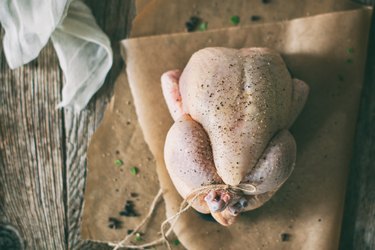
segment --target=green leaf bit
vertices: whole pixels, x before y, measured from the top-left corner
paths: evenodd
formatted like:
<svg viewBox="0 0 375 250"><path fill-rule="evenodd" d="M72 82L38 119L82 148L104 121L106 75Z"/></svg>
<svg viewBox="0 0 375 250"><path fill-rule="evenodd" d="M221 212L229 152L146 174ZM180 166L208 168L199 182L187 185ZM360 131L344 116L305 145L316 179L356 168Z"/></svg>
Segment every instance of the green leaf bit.
<svg viewBox="0 0 375 250"><path fill-rule="evenodd" d="M173 242L174 245L176 246L180 245L180 241L177 239L176 238Z"/></svg>
<svg viewBox="0 0 375 250"><path fill-rule="evenodd" d="M123 161L120 159L118 159L114 161L115 165L118 166L118 167L123 165Z"/></svg>
<svg viewBox="0 0 375 250"><path fill-rule="evenodd" d="M230 20L233 25L238 25L240 22L240 17L238 16L232 16L230 19Z"/></svg>
<svg viewBox="0 0 375 250"><path fill-rule="evenodd" d="M143 240L143 239L140 233L136 233L135 236L135 240L138 242Z"/></svg>
<svg viewBox="0 0 375 250"><path fill-rule="evenodd" d="M206 22L201 22L199 26L199 30L202 31L206 31L208 26L208 23Z"/></svg>
<svg viewBox="0 0 375 250"><path fill-rule="evenodd" d="M136 175L138 174L139 170L137 167L131 167L130 169L130 173L135 176Z"/></svg>

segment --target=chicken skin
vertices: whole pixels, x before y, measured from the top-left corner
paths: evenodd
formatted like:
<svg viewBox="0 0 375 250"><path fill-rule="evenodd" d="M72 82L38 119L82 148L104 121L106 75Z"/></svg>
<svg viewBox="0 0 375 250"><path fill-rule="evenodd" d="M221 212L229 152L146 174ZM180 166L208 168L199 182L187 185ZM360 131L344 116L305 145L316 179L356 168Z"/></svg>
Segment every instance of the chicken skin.
<svg viewBox="0 0 375 250"><path fill-rule="evenodd" d="M296 145L293 137L288 130L302 109L308 96L309 86L299 79L292 79L282 58L277 52L267 48L247 48L238 50L225 48L205 48L194 53L183 71L173 70L164 73L161 78L163 94L169 110L175 122L168 132L164 150L165 162L171 179L180 195L185 198L196 189L206 185L223 184L234 186L241 184L252 184L255 188L253 192L234 191L229 189L209 190L192 203L193 208L202 213L210 213L221 224L227 226L232 224L241 212L255 209L270 199L291 174L296 160Z"/></svg>

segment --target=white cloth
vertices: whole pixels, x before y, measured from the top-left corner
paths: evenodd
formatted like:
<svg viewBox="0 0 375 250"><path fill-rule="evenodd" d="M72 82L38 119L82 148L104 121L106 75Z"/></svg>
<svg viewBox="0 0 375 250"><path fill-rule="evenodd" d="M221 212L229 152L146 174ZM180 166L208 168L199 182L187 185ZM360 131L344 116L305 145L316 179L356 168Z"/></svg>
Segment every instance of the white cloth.
<svg viewBox="0 0 375 250"><path fill-rule="evenodd" d="M0 21L5 31L5 35L3 41L4 52L9 65L13 69L21 66L36 58L51 36L53 45L57 53L58 58L66 80L62 93L62 101L58 107L72 107L75 111L79 111L83 109L94 94L104 83L105 77L112 65L112 52L109 39L98 26L89 8L82 2L78 0L0 0Z"/></svg>

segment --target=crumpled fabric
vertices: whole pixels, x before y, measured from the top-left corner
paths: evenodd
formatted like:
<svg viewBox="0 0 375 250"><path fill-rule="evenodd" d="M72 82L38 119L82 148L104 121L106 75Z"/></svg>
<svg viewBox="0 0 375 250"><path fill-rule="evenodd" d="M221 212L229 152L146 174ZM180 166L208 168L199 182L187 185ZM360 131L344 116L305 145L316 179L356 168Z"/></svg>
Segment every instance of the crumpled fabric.
<svg viewBox="0 0 375 250"><path fill-rule="evenodd" d="M60 65L63 71L66 81L62 91L62 100L58 107L70 107L77 111L81 111L104 82L106 76L112 65L113 57L109 39L97 24L89 8L81 0L0 0L0 22L4 29L3 47L6 58L10 68L15 69L29 62L37 57L50 38L56 51Z"/></svg>

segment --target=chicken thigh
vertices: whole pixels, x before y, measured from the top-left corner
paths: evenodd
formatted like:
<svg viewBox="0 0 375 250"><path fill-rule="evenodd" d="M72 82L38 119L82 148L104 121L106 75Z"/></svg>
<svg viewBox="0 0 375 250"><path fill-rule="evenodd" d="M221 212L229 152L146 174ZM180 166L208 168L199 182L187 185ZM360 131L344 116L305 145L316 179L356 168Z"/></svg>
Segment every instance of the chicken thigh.
<svg viewBox="0 0 375 250"><path fill-rule="evenodd" d="M296 158L296 149L295 140L288 130L305 104L309 90L307 84L291 77L279 53L267 48L248 48L239 50L224 48L205 48L194 53L182 73L178 70L168 71L162 75L162 89L169 110L175 122L168 132L164 149L165 163L173 183L181 196L185 198L196 189L206 185L219 184L226 184L230 187L248 183L253 185L256 191L249 193L224 189L207 191L195 200L192 205L200 213L210 213L222 225L231 225L241 212L255 209L271 198L293 171Z"/></svg>

